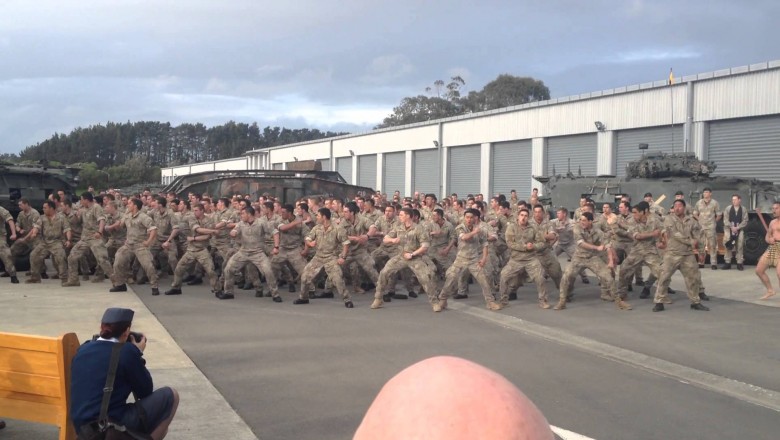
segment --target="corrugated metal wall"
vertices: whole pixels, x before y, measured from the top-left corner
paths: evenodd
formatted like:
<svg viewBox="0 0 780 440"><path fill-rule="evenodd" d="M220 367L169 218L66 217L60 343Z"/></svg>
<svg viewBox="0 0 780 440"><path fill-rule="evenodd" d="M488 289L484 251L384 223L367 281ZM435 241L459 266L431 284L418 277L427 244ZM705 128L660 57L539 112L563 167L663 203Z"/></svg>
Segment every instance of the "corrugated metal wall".
<svg viewBox="0 0 780 440"><path fill-rule="evenodd" d="M738 75L694 82L694 94L695 98L694 113L697 122L703 121L780 113L780 83L780 70L775 69L765 71L755 72L748 75Z"/></svg>
<svg viewBox="0 0 780 440"><path fill-rule="evenodd" d="M728 175L749 177L773 181L780 181L780 116L762 118L731 120L709 123L709 159L715 162L717 167L714 175Z"/></svg>
<svg viewBox="0 0 780 440"><path fill-rule="evenodd" d="M376 186L377 169L377 157L374 153L373 155L364 155L358 156L358 185L366 187L373 188Z"/></svg>
<svg viewBox="0 0 780 440"><path fill-rule="evenodd" d="M525 193L530 182L532 173L532 144L531 140L522 140L513 142L499 143L492 145L491 164L491 175L490 196L499 193L509 196L511 190L515 189L521 194Z"/></svg>
<svg viewBox="0 0 780 440"><path fill-rule="evenodd" d="M660 151L668 153L676 152L679 153L683 151L684 139L683 125L678 125L673 127L669 126L642 128L641 129L617 131L616 166L617 176L622 177L626 175L626 164L631 161L638 160L644 152L638 149L640 143L648 144L648 151Z"/></svg>
<svg viewBox="0 0 780 440"><path fill-rule="evenodd" d="M412 161L413 172L412 191L419 191L422 193L438 193L439 188L439 184L437 180L439 175L439 154L438 149L428 149L424 150L417 150L413 152L413 163Z"/></svg>
<svg viewBox="0 0 780 440"><path fill-rule="evenodd" d="M405 152L398 152L396 153L388 153L383 155L383 186L382 190L384 193L392 195L393 192L397 190L403 195L405 195L405 178L406 174L405 165Z"/></svg>
<svg viewBox="0 0 780 440"><path fill-rule="evenodd" d="M575 176L580 168L583 176L595 176L597 171L597 137L595 133L589 134L555 137L549 138L545 152L547 171L547 175L552 175L553 166L557 174L565 174L567 171L569 158L571 161L571 171Z"/></svg>
<svg viewBox="0 0 780 440"><path fill-rule="evenodd" d="M273 164L272 165L272 170L283 170L283 163L275 163Z"/></svg>
<svg viewBox="0 0 780 440"><path fill-rule="evenodd" d="M341 157L336 159L336 171L340 173L347 183L352 183L352 157Z"/></svg>
<svg viewBox="0 0 780 440"><path fill-rule="evenodd" d="M448 169L448 193L457 193L459 197L463 198L466 194L476 194L480 192L481 158L481 145L454 147L449 148Z"/></svg>
<svg viewBox="0 0 780 440"><path fill-rule="evenodd" d="M330 159L322 159L321 161L320 159L321 165L321 169L324 171L331 171L331 168Z"/></svg>

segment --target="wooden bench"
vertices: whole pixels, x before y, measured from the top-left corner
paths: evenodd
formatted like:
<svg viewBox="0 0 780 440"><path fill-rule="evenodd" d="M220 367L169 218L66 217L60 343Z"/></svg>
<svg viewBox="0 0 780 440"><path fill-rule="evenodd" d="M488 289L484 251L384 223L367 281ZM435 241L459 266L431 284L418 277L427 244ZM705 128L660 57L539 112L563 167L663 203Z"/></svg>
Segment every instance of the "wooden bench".
<svg viewBox="0 0 780 440"><path fill-rule="evenodd" d="M70 400L70 378L71 362L79 346L79 342L75 333L68 333L56 338L52 337L35 336L0 332L0 417L4 417L54 425L60 428L59 440L75 440L76 434L68 416Z"/></svg>

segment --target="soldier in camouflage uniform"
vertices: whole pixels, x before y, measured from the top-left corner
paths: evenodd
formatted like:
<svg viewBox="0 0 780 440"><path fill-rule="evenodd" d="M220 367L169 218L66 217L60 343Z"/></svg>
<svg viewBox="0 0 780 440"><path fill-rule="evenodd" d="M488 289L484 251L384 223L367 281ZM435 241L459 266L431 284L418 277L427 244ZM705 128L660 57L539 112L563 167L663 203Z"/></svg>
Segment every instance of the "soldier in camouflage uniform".
<svg viewBox="0 0 780 440"><path fill-rule="evenodd" d="M19 281L16 274L13 257L12 256L6 240L6 230L5 223L9 225L11 233L10 239L13 241L17 238L15 222L10 212L1 206L0 207L0 219L2 219L2 225L0 225L0 260L3 264L6 272L10 277L12 283L18 285Z"/></svg>
<svg viewBox="0 0 780 440"><path fill-rule="evenodd" d="M320 208L317 212L317 224L306 237L305 242L308 247L316 249L316 254L304 269L301 278L300 297L294 301L294 304L309 304L309 292L314 289L314 280L323 269L343 299L346 308L353 308L350 293L344 282L342 268L346 261L346 257L349 250L349 242L346 231L342 228L331 223L331 211L326 208Z"/></svg>
<svg viewBox="0 0 780 440"><path fill-rule="evenodd" d="M171 289L165 292L165 295L179 295L182 293L181 288L184 276L190 272L196 262L202 266L210 281L213 293L219 294L218 278L214 270L212 258L208 250L208 244L211 236L217 233L212 219L205 215L204 208L200 205L196 205L193 211L193 216L189 216L186 220L189 224L187 229L192 233L186 239L188 244L186 253L179 260L175 269L173 281L171 285Z"/></svg>
<svg viewBox="0 0 780 440"><path fill-rule="evenodd" d="M444 218L444 213L442 209L438 208L433 210L432 220L429 224L430 247L427 254L436 268L436 275L433 279L438 283L443 281L445 275L453 260L453 255L452 250L456 245L456 238L453 225Z"/></svg>
<svg viewBox="0 0 780 440"><path fill-rule="evenodd" d="M537 287L539 306L544 309L549 309L550 306L547 301L547 294L541 265L538 260L537 251L545 247L546 243L543 233L529 225L529 211L525 209L519 209L517 217L517 221L509 224L506 231L506 242L511 254L510 258L503 267L500 276L499 299L503 306L508 305L511 281L526 274L534 281Z"/></svg>
<svg viewBox="0 0 780 440"><path fill-rule="evenodd" d="M618 294L625 299L627 292L627 288L638 266L647 265L651 272L640 295L642 299L649 297L651 287L655 279L660 276L662 260L657 247L657 240L662 232L662 225L657 216L651 213L649 204L643 201L632 207L632 216L633 220L630 224L626 235L634 241L631 245L627 247L628 251L626 257L620 266L618 278Z"/></svg>
<svg viewBox="0 0 780 440"><path fill-rule="evenodd" d="M215 223L215 227L219 232L213 236L211 243L212 249L218 257L217 260L220 265L219 271L220 277L220 284L224 283L224 279L225 275L224 270L228 260L236 252L229 233L239 223L239 212L232 208L230 201L226 198L220 198L217 203L217 210L214 212L213 217Z"/></svg>
<svg viewBox="0 0 780 440"><path fill-rule="evenodd" d="M68 268L68 279L63 281L63 286L67 287L80 285L78 278L79 261L86 252L91 251L99 266L103 269L104 274L111 277L114 272L108 257L106 246L103 240L105 223L105 216L102 207L95 203L92 193L86 192L81 195L81 206L77 215L81 218L82 230L81 238L71 250L67 260ZM121 283L126 282L122 279Z"/></svg>
<svg viewBox="0 0 780 440"><path fill-rule="evenodd" d="M72 202L66 198L61 204L60 211L68 220L71 231L71 245L65 247L66 254L66 258L69 257L74 245L81 240L83 226L81 217L78 211L78 207L74 208ZM85 277L85 280L89 278L90 268L85 254L78 262L78 268ZM66 271L61 278L64 282L68 276Z"/></svg>
<svg viewBox="0 0 780 440"><path fill-rule="evenodd" d="M701 229L701 237L697 238L699 241L699 267L703 267L706 255L705 246L709 252L712 271L717 269L717 261L718 249L716 227L721 218L721 209L717 201L712 199L712 193L709 188L705 188L702 192L703 198L696 203L693 216L697 219Z"/></svg>
<svg viewBox="0 0 780 440"><path fill-rule="evenodd" d="M117 250L113 270L113 287L108 291L113 292L122 292L127 291L126 282L129 276L134 256L149 279L152 290L152 295L159 295L158 278L154 265L150 247L156 240L157 228L152 218L142 212L143 204L139 199L132 199L128 201L128 209L121 221L127 230L125 244Z"/></svg>
<svg viewBox="0 0 780 440"><path fill-rule="evenodd" d="M394 282L395 278L399 271L406 269L412 271L428 295L429 300L435 311L438 304L436 297L433 268L434 267L426 255L430 243L430 239L422 225L415 224L412 220L413 212L410 208L403 208L398 215L398 220L393 227L385 236L383 242L397 245L400 249L400 253L391 258L381 271L377 285L374 300L370 308L375 309L383 306L385 296Z"/></svg>
<svg viewBox="0 0 780 440"><path fill-rule="evenodd" d="M45 273L45 259L50 255L55 262L55 266L59 272L59 277L63 277L67 274L66 256L63 241L68 247L71 243L70 227L67 219L61 214L56 212L56 204L50 200L43 203L44 216L40 216L33 228L32 233L33 237L41 236L30 255L31 274L26 283L41 283L41 273Z"/></svg>
<svg viewBox="0 0 780 440"><path fill-rule="evenodd" d="M446 308L448 295L455 291L457 284L464 272L468 271L481 287L488 310L499 310L503 307L496 302L491 291L492 287L486 273L486 266L489 261L489 252L487 238L485 232L476 225L477 218L482 214L476 209L466 210L464 222L456 227L455 233L458 238L458 252L454 262L447 271L444 284L439 296L439 302L433 304L433 309L437 312Z"/></svg>
<svg viewBox="0 0 780 440"><path fill-rule="evenodd" d="M303 245L304 240L310 229L304 223L302 218L296 218L293 205L283 205L281 212L281 221L277 227L279 235L279 244L280 246L278 254L273 256L272 261L273 272L278 279L281 275L281 267L285 265L291 265L299 278L308 262L305 258L307 250ZM289 292L295 292L295 279L291 278L288 280Z"/></svg>
<svg viewBox="0 0 780 440"><path fill-rule="evenodd" d="M551 226L544 209L540 204L533 206L533 217L529 222L532 226L540 231L544 235L547 246L537 250L537 255L544 271L553 281L557 289L560 289L563 272L559 261L552 251L552 244L556 241L557 236ZM570 286L568 294L572 294Z"/></svg>
<svg viewBox="0 0 780 440"><path fill-rule="evenodd" d="M550 221L550 227L556 236L556 240L553 246L553 252L556 258L562 254L566 254L570 262L576 250L576 244L574 241L573 230L575 226L575 222L568 218L569 211L565 208L559 208L556 214L556 218ZM583 268L579 274L583 283L589 285L589 280Z"/></svg>
<svg viewBox="0 0 780 440"><path fill-rule="evenodd" d="M109 203L104 208L104 214L106 218L106 225L103 230L107 233L108 240L106 243L107 253L109 260L112 264L115 260L115 255L118 250L124 243L126 239L126 227L121 223L122 215L114 203ZM103 281L98 276L94 280Z"/></svg>
<svg viewBox="0 0 780 440"><path fill-rule="evenodd" d="M167 249L162 247L162 244L168 241L172 233L174 220L172 211L167 206L167 200L163 197L156 197L152 199L150 215L157 229L157 238L152 244L150 251L153 256L153 260L160 269L161 274L165 275L172 272L177 265L177 259L176 250L169 247Z"/></svg>
<svg viewBox="0 0 780 440"><path fill-rule="evenodd" d="M234 299L233 291L235 274L248 264L253 266L265 277L274 302L281 302L283 298L279 295L278 286L272 269L270 257L263 251L266 247L265 238L268 233L273 237L271 256L276 255L279 249L279 237L278 232L265 230L272 224L256 219L254 207L248 206L241 213L241 220L231 232L230 236L236 239L240 246L227 263L225 270L225 280L224 291L216 296L220 299Z"/></svg>
<svg viewBox="0 0 780 440"><path fill-rule="evenodd" d="M345 267L349 268L354 290L358 293L366 293L360 286L361 282L359 271L366 275L372 284L376 285L379 275L375 268L375 263L366 248L369 237L368 232L371 225L370 220L366 217L360 216L357 204L351 202L346 204L343 210L342 221L341 226L345 228L350 244L347 256Z"/></svg>
<svg viewBox="0 0 780 440"><path fill-rule="evenodd" d="M21 210L17 216L16 227L17 239L10 247L11 254L15 259L29 254L37 245L40 241L40 237L32 235L32 230L39 220L40 214L36 209L32 208L27 199L23 198L19 200L18 205Z"/></svg>
<svg viewBox="0 0 780 440"><path fill-rule="evenodd" d="M561 310L566 308L567 297L570 292L570 286L579 271L583 268L587 268L596 274L601 284L601 298L606 301L614 301L620 310L628 310L632 308L619 296L615 296L615 282L610 269L615 267L614 253L607 252L608 263L604 263L602 253L606 251L608 246L602 231L594 226L593 214L589 212L583 212L578 226L574 228L574 238L577 245L577 249L571 263L566 269L561 282L559 300L554 309Z"/></svg>
<svg viewBox="0 0 780 440"><path fill-rule="evenodd" d="M664 222L661 248L665 248L662 269L654 299L655 305L652 311L657 312L664 310L664 303L668 302L666 294L671 277L677 270L681 272L685 281L688 295L691 302L691 308L695 310L708 311L709 309L701 304L700 289L700 273L693 250L697 240L701 235L699 224L691 217L685 215L686 204L684 200L674 200L674 214L667 216Z"/></svg>

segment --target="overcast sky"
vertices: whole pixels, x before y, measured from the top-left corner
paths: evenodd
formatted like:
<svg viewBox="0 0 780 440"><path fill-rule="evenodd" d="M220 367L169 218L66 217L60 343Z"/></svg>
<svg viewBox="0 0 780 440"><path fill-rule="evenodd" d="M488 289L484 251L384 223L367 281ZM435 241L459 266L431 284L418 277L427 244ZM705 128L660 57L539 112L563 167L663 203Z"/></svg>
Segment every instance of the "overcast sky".
<svg viewBox="0 0 780 440"><path fill-rule="evenodd" d="M381 121L403 97L420 94L435 80L460 75L466 80L466 91L479 89L502 72L544 80L554 98L667 78L670 67L679 76L780 59L780 3L776 0L674 0L516 0L512 1L340 0L271 1L253 0L206 1L124 0L1 0L0 5L0 152L17 152L56 133L67 133L75 127L101 123L147 120L204 123L210 127L231 120L295 128L310 127L324 130L365 131Z"/></svg>

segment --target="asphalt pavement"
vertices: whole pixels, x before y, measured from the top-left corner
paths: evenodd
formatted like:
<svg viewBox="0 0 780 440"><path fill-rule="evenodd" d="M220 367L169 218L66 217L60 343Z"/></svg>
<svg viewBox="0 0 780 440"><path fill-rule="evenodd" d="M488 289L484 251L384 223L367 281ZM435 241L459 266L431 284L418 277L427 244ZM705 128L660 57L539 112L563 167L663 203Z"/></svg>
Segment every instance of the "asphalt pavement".
<svg viewBox="0 0 780 440"><path fill-rule="evenodd" d="M450 301L451 309L435 314L423 298L393 301L380 310L370 310L371 294L355 295L355 309L345 309L339 299L312 300L310 305L292 305L295 295L282 290L284 303L273 303L270 298L255 298L253 291L238 291L236 300L218 301L205 286L184 287L184 295L151 297L149 286L134 286L135 293L111 294L86 282L79 290L60 289L55 282L17 290L0 278L0 330L51 335L76 330L81 341L93 332L105 306L127 305L139 313L135 328L151 336L146 356L157 384L186 389L170 438L349 439L384 382L407 366L434 355L454 355L475 361L504 375L532 399L554 426L594 439L656 438L773 439L780 428L780 347L776 340L780 327L780 299L758 301L763 289L749 266L744 272L703 270L711 312L692 311L682 290L664 313L652 313L652 300L637 300L638 288L629 299L635 310L622 312L600 300L595 277L589 285L575 284L576 300L564 311L538 309L532 285L521 288L520 299L499 313L486 310L475 285L468 300ZM48 438L28 433L46 432L41 426L11 420L2 438ZM437 417L459 417L442 402L442 408L417 408L412 401L402 412L426 411ZM199 429L226 425L238 427L236 436L209 436ZM671 284L676 290L684 287L678 273ZM485 403L475 402L472 411L481 411ZM171 279L163 278L161 291Z"/></svg>

